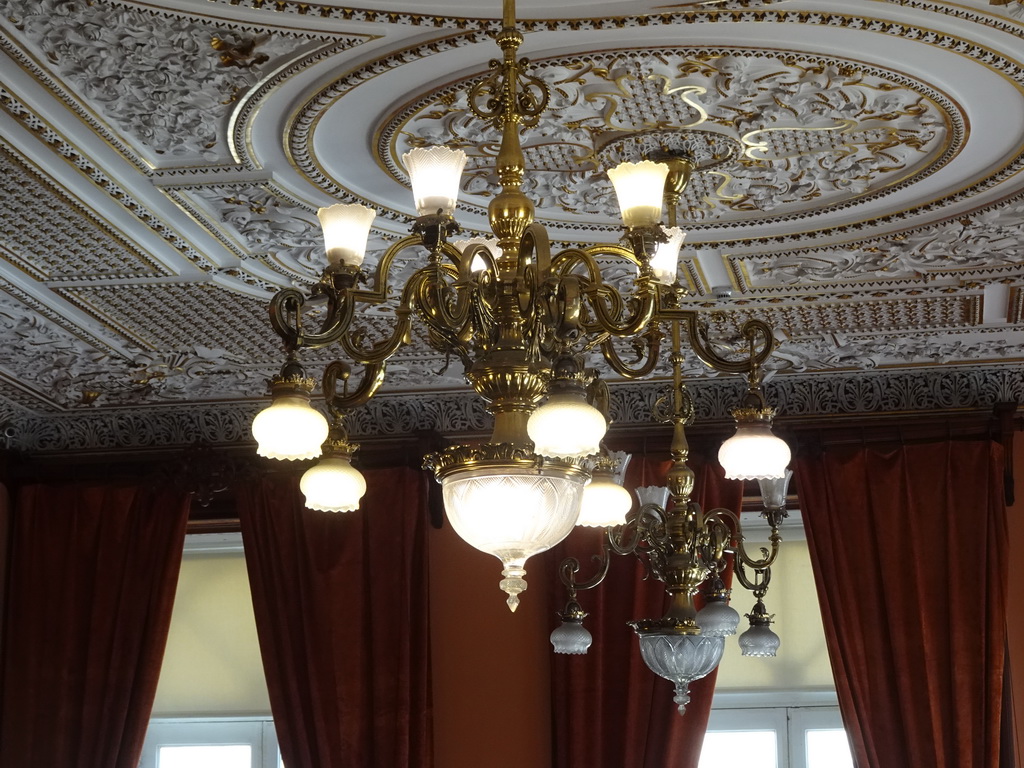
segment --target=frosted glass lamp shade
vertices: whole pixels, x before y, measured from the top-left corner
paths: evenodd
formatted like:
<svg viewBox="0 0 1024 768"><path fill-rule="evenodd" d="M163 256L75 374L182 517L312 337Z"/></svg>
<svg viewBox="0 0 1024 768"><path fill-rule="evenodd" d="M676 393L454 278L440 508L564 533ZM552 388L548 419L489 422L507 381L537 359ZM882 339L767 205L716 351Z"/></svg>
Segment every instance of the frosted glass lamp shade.
<svg viewBox="0 0 1024 768"><path fill-rule="evenodd" d="M486 247L495 262L501 256L502 252L497 238L489 237L474 237L469 239L457 240L453 244L460 252L464 253L469 246L480 245ZM477 253L474 257L470 267L470 271L475 273L485 270L487 266L485 259Z"/></svg>
<svg viewBox="0 0 1024 768"><path fill-rule="evenodd" d="M300 481L300 488L305 497L306 507L311 510L331 512L346 512L358 510L361 497L366 493L366 483L362 474L354 468L348 458L339 456L325 456L319 462L304 473Z"/></svg>
<svg viewBox="0 0 1024 768"><path fill-rule="evenodd" d="M645 160L638 163L622 163L607 172L615 190L624 223L627 227L640 226L651 226L660 223L665 182L669 170L666 164Z"/></svg>
<svg viewBox="0 0 1024 768"><path fill-rule="evenodd" d="M602 413L587 402L581 394L563 393L553 395L532 413L527 424L527 431L535 446L535 452L543 456L555 458L579 458L599 453L600 443L607 430L607 423Z"/></svg>
<svg viewBox="0 0 1024 768"><path fill-rule="evenodd" d="M719 463L725 471L725 477L729 479L754 480L784 478L791 455L788 445L782 440L773 434L770 423L762 421L748 422L741 422L737 426L736 433L722 444L718 456Z"/></svg>
<svg viewBox="0 0 1024 768"><path fill-rule="evenodd" d="M654 254L650 261L650 265L656 282L667 285L672 285L676 280L679 258L679 254L685 235L685 231L677 227L665 228L665 232L669 238L667 242L658 244Z"/></svg>
<svg viewBox="0 0 1024 768"><path fill-rule="evenodd" d="M518 605L518 594L526 589L524 563L531 556L547 550L565 538L572 529L578 517L585 476L557 471L510 466L468 469L450 473L442 479L442 488L447 516L454 530L470 545L499 559L504 567L500 588L508 594L508 605L513 612Z"/></svg>
<svg viewBox="0 0 1024 768"><path fill-rule="evenodd" d="M579 621L563 620L558 628L552 631L550 639L555 653L581 655L586 654L593 641L592 635Z"/></svg>
<svg viewBox="0 0 1024 768"><path fill-rule="evenodd" d="M780 637L765 624L757 624L752 626L738 637L738 644L741 650L741 655L755 657L775 657L781 643Z"/></svg>
<svg viewBox="0 0 1024 768"><path fill-rule="evenodd" d="M364 259L370 227L377 213L371 208L358 204L338 204L319 209L317 213L323 232L328 262L332 264L343 263L352 267L359 267Z"/></svg>
<svg viewBox="0 0 1024 768"><path fill-rule="evenodd" d="M709 600L703 608L697 613L696 620L701 630L702 635L710 637L723 637L730 636L735 634L741 618L737 611L724 600Z"/></svg>
<svg viewBox="0 0 1024 768"><path fill-rule="evenodd" d="M719 665L724 649L724 638L693 635L647 633L639 635L641 655L646 665L656 674L675 683L676 689L674 700L680 714L684 714L686 706L689 702L688 685L695 680L703 678Z"/></svg>
<svg viewBox="0 0 1024 768"><path fill-rule="evenodd" d="M283 460L298 460L311 459L320 455L322 445L328 436L329 426L325 417L310 405L308 396L296 393L276 396L271 406L258 413L252 424L252 433L257 442L257 454L264 457Z"/></svg>
<svg viewBox="0 0 1024 768"><path fill-rule="evenodd" d="M616 483L608 473L595 473L593 479L584 489L582 498L580 514L576 525L590 527L611 527L624 524L628 513L632 505L632 497L624 487Z"/></svg>
<svg viewBox="0 0 1024 768"><path fill-rule="evenodd" d="M417 147L404 154L402 158L409 175L418 215L436 215L439 211L443 214L452 215L456 205L462 172L467 160L465 152L461 150L453 150L443 146L435 146L430 148Z"/></svg>

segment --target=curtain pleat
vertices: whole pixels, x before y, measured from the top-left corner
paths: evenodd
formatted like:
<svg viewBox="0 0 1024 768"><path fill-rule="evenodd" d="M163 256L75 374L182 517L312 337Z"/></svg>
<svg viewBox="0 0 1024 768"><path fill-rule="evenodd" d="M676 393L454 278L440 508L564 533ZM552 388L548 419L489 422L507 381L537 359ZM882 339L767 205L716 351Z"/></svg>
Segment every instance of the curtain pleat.
<svg viewBox="0 0 1024 768"><path fill-rule="evenodd" d="M1000 445L984 441L949 441L895 446L832 447L798 458L797 482L831 661L844 720L859 768L988 768L999 764L1006 605L1007 537Z"/></svg>
<svg viewBox="0 0 1024 768"><path fill-rule="evenodd" d="M134 487L63 485L33 485L20 489L12 513L11 550L3 652L3 689L0 707L0 765L22 768L137 768L154 699L176 590L189 507L187 493L165 492Z"/></svg>
<svg viewBox="0 0 1024 768"><path fill-rule="evenodd" d="M680 716L673 701L673 684L655 675L644 665L635 633L625 622L635 619L662 617L667 605L663 583L645 578L643 569L634 558L613 556L607 579L595 589L578 593L578 600L589 615L584 622L595 638L586 656L554 654L551 672L554 768L696 768L708 721L717 670L689 687L692 698L685 715ZM690 465L696 476L695 498L705 509L723 507L738 511L742 500L742 483L725 480L718 466L690 458ZM590 556L600 551L600 530L578 528L548 555L553 568L566 557L576 557L581 563L580 580L585 580L594 572ZM664 485L670 462L635 457L628 468L626 486ZM565 600L565 592L560 583L553 603L560 609Z"/></svg>
<svg viewBox="0 0 1024 768"><path fill-rule="evenodd" d="M358 512L337 514L306 510L295 477L271 476L240 489L239 511L258 634L275 724L285 764L290 768L428 768L433 764L428 613L426 476L421 472L405 468L365 471L368 489Z"/></svg>

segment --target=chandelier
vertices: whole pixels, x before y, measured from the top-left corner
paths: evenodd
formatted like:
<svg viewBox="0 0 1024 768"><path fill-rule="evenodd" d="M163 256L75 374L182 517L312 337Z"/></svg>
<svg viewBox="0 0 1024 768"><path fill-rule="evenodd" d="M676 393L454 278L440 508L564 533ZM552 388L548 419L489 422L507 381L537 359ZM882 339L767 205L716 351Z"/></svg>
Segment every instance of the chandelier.
<svg viewBox="0 0 1024 768"><path fill-rule="evenodd" d="M690 498L693 487L684 431L694 412L681 373L683 334L697 357L715 371L746 375L749 388L734 415L738 429L718 453L727 477L776 483L785 481L790 450L771 431L772 411L761 392L761 367L775 346L770 327L751 319L741 328L746 352L737 358L715 350L676 277L683 232L676 224L676 209L695 162L684 154L665 151L607 170L623 215L622 242L552 251L545 228L534 220L534 205L522 190L526 168L519 132L536 124L548 104L549 88L516 56L524 36L516 29L514 0L503 0L503 24L495 37L503 56L470 92L470 109L502 134L495 170L501 190L489 203L490 236L452 241L459 229L454 217L465 153L442 146L414 148L404 155L417 210L409 235L389 246L369 273L361 268L375 211L361 204L337 204L319 210L328 263L308 297L295 287L280 290L270 302L270 323L283 341L288 360L270 383L273 403L252 422L260 456L288 460L320 459L299 481L309 509L340 512L356 510L367 483L350 461L357 448L345 429L345 413L366 403L384 383L388 360L420 331L432 349L461 361L466 378L494 418L493 432L486 443L453 446L424 458L441 484L447 517L457 533L471 545L501 560L501 587L513 612L526 588L526 559L562 541L577 523L606 526L604 569L609 552L644 554L672 597L665 618L634 622L646 663L657 673L675 681L680 708L686 685L719 663L725 631L708 624L715 609L731 616L720 574L730 553L735 555L737 577L760 595L751 626L768 630L770 619L760 602L779 543L777 524L785 514L782 503L773 505L771 550L756 560L744 552L738 516L727 510L702 511ZM650 376L659 361L666 328L671 334L673 458L666 495L627 517L631 497L613 478L618 461L602 445L607 426L607 388L593 361L625 380ZM571 597L552 642L564 652L566 634L586 635L575 591L596 586L605 574L580 584L571 563L561 569ZM299 362L299 351L337 345L343 358L326 366L321 383L330 422L309 402L315 384ZM389 330L376 336L360 320L360 309L391 307ZM399 285L392 273L397 254L416 253L420 266ZM716 587L701 624L693 597L709 575ZM604 279L608 267L626 262L636 273L624 288ZM630 345L635 357L624 360L623 345ZM668 208L668 227L661 224L663 206ZM755 569L748 580L742 564Z"/></svg>

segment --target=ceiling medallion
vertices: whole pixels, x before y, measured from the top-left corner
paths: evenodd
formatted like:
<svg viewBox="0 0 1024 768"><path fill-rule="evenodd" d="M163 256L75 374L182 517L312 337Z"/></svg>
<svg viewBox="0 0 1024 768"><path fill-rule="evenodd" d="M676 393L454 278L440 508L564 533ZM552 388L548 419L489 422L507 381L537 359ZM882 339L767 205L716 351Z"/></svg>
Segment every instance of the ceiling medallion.
<svg viewBox="0 0 1024 768"><path fill-rule="evenodd" d="M542 117L524 144L524 155L533 172L526 188L538 207L538 218L553 226L609 232L615 228L614 194L603 173L617 161L643 158L658 140L699 160L682 201L684 219L698 223L762 222L824 212L837 205L867 200L936 171L955 155L964 139L963 119L955 105L941 93L905 75L877 67L791 51L743 49L666 49L626 50L546 59L536 63L537 75L550 89L558 117ZM485 124L473 116L464 93L478 76L424 96L383 123L378 131L379 162L398 180L408 184L400 154L416 146L427 146L444 134L470 155L462 185L464 207L482 211L500 186L492 171L496 144L480 141Z"/></svg>

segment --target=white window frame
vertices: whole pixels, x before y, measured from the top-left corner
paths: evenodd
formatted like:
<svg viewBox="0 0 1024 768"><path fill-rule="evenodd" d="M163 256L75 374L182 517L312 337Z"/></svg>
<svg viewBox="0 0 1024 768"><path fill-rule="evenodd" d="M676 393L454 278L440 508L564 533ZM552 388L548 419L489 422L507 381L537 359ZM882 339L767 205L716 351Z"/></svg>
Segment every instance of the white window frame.
<svg viewBox="0 0 1024 768"><path fill-rule="evenodd" d="M789 709L789 733L790 751L793 761L793 765L802 768L807 765L807 749L806 734L808 730L827 729L845 729L838 707L804 707Z"/></svg>
<svg viewBox="0 0 1024 768"><path fill-rule="evenodd" d="M276 768L280 765L279 748L272 718L268 716L248 717L194 718L153 718L150 722L143 748L139 768L157 768L159 749L164 746L198 746L249 745L252 750L252 768Z"/></svg>
<svg viewBox="0 0 1024 768"><path fill-rule="evenodd" d="M820 690L804 691L766 691L720 692L715 694L707 731L741 731L774 730L776 734L778 768L807 768L806 730L844 728L834 691Z"/></svg>

